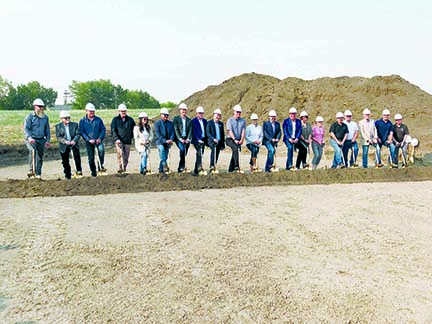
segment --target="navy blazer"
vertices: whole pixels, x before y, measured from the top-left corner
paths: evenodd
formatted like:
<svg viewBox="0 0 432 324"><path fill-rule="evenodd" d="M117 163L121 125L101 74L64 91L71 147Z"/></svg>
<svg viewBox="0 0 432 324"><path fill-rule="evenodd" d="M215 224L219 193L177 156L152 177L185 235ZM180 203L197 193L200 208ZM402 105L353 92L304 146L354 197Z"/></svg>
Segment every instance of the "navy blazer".
<svg viewBox="0 0 432 324"><path fill-rule="evenodd" d="M270 121L266 121L263 125L263 145L265 145L268 143L273 143L271 139L276 139L280 140L281 136L281 129L279 121L275 121L275 131L273 131L272 123Z"/></svg>
<svg viewBox="0 0 432 324"><path fill-rule="evenodd" d="M216 139L216 125L213 119L212 119L208 121L206 129L207 138L207 142L208 146L213 147L211 146L215 145L214 139ZM219 128L220 140L217 145L224 150L225 146L225 138L224 125L222 121L219 121L218 124Z"/></svg>
<svg viewBox="0 0 432 324"><path fill-rule="evenodd" d="M166 144L166 140L170 140L174 141L175 135L173 126L173 122L167 119L164 123L161 118L155 122L154 126L155 142L156 145L161 145Z"/></svg>
<svg viewBox="0 0 432 324"><path fill-rule="evenodd" d="M202 120L203 122L204 130L204 134L202 134L202 131L201 126L197 117L196 117L192 119L192 141L191 143L196 145L200 143L197 141L201 140L205 142L203 143L206 143L206 132L207 120L203 118Z"/></svg>
<svg viewBox="0 0 432 324"><path fill-rule="evenodd" d="M295 134L292 134L293 131L291 119L290 118L286 118L283 123L284 140L283 138L283 140L286 144L290 138L294 138L299 139L301 135L302 127L301 122L300 120L296 118L295 121L296 126L296 130Z"/></svg>
<svg viewBox="0 0 432 324"><path fill-rule="evenodd" d="M67 141L66 136L66 131L63 122L59 122L61 123L56 124L55 129L56 133L56 137L59 143L59 149L61 153L65 152L67 147L66 142ZM78 148L79 148L79 144L80 134L79 124L75 122L70 122L69 125L69 131L71 139L72 142L73 140L76 144L74 145Z"/></svg>

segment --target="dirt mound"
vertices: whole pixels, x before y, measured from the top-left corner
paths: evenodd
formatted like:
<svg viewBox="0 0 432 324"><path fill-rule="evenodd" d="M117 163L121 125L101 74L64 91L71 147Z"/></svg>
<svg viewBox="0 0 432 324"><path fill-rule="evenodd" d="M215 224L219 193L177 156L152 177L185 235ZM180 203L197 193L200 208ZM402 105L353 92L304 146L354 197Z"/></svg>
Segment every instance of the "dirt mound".
<svg viewBox="0 0 432 324"><path fill-rule="evenodd" d="M66 181L60 179L56 180L41 180L37 179L19 180L9 180L0 182L0 198L48 197L96 195L119 193L154 192L188 190L217 189L239 187L253 187L273 185L323 184L340 183L420 181L432 180L432 167L416 167L405 169L351 169L341 170L323 169L310 172L306 170L294 172L283 171L276 173L232 174L225 173L194 177L189 174L179 174L175 173L167 175L152 174L144 177L139 174L129 174L102 176L94 178L88 177Z"/></svg>
<svg viewBox="0 0 432 324"><path fill-rule="evenodd" d="M406 118L404 122L408 125L413 135L429 148L432 147L432 141L430 137L430 127L432 120L432 96L411 83L396 75L384 76L378 76L370 78L356 77L321 78L313 80L304 80L297 78L287 78L282 80L269 76L253 73L249 73L231 78L216 86L210 86L203 90L195 93L184 100L190 108L195 108L199 105L206 107L206 118L210 118L212 110L218 107L224 112L223 121L232 115L232 108L236 103L242 106L245 116L249 117L251 113L257 113L263 122L269 110L276 109L279 115L279 120L287 117L289 108L294 105L299 110L306 110L313 119L318 115L323 115L328 125L333 121L337 111L352 110L355 120L360 120L362 111L365 107L369 107L373 114L372 118L377 119L384 107L389 108L393 114L400 113ZM194 115L194 109L190 109L190 114Z"/></svg>

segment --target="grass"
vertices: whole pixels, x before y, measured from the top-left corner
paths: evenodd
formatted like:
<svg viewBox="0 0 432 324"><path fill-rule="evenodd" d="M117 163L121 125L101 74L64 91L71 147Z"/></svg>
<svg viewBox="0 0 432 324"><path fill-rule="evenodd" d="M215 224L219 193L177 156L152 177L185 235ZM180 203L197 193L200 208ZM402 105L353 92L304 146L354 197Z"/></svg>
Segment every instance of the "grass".
<svg viewBox="0 0 432 324"><path fill-rule="evenodd" d="M0 111L0 145L19 145L24 143L24 136L23 125L25 117L32 112L28 110L24 111L13 111L8 110L4 111ZM55 136L55 124L60 123L59 115L59 111L46 111L50 121L52 143L57 143ZM102 118L107 128L109 128L112 118L118 114L118 110L97 110L96 115ZM128 110L128 115L136 119L139 113L144 111L152 118L158 115L160 109L145 109L141 110ZM72 121L78 122L85 115L85 111L81 110L71 110L70 112Z"/></svg>

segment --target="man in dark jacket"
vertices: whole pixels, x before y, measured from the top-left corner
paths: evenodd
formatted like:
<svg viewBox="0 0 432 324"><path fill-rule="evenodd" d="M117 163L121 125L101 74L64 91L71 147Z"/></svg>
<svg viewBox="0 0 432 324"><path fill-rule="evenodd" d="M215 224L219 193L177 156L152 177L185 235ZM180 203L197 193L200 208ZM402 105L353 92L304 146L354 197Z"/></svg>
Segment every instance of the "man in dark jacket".
<svg viewBox="0 0 432 324"><path fill-rule="evenodd" d="M169 112L167 108L162 108L160 111L160 119L156 121L154 125L155 139L155 143L158 148L159 156L160 160L159 169L159 173L168 173L169 169L167 161L169 156L169 151L174 141L175 137L174 129L172 121L169 120Z"/></svg>
<svg viewBox="0 0 432 324"><path fill-rule="evenodd" d="M297 111L295 107L291 107L289 111L289 118L286 118L283 123L283 127L284 136L283 140L287 148L287 153L286 170L295 170L293 165L293 161L294 151L299 141L301 134L302 127L301 122L296 116L297 115Z"/></svg>
<svg viewBox="0 0 432 324"><path fill-rule="evenodd" d="M91 172L91 176L96 177L97 173L95 161L95 149L98 153L98 171L102 174L106 174L107 171L104 166L104 146L103 141L105 137L106 133L106 129L103 120L99 117L95 115L95 107L92 103L88 103L85 108L86 110L86 115L80 120L79 124L80 134L83 138L85 142L88 159L89 167Z"/></svg>
<svg viewBox="0 0 432 324"><path fill-rule="evenodd" d="M204 117L204 111L203 107L199 106L196 110L196 117L192 119L192 144L194 145L196 152L196 159L195 166L193 171L193 175L203 174L204 172L202 165L202 156L204 153L206 142L206 131L207 121Z"/></svg>
<svg viewBox="0 0 432 324"><path fill-rule="evenodd" d="M274 157L276 149L281 137L281 131L280 122L276 121L277 115L275 111L271 110L269 113L269 120L263 123L263 145L267 148L268 152L267 157L265 168L265 172L271 172L272 168L274 171Z"/></svg>
<svg viewBox="0 0 432 324"><path fill-rule="evenodd" d="M225 140L224 125L221 119L220 121L222 113L220 109L215 109L213 115L213 119L209 120L206 127L207 143L211 149L210 160L210 173L217 173L216 167L220 152L220 151L225 149Z"/></svg>
<svg viewBox="0 0 432 324"><path fill-rule="evenodd" d="M186 115L188 107L185 103L181 103L179 106L180 115L174 117L173 121L173 125L175 134L175 142L179 150L180 158L179 160L178 171L180 173L184 172L186 168L186 163L185 159L189 149L192 138L192 126L191 119Z"/></svg>
<svg viewBox="0 0 432 324"><path fill-rule="evenodd" d="M111 131L113 138L117 151L117 158L119 167L118 169L118 173L122 173L125 172L128 164L133 136L133 130L136 125L134 119L127 115L127 108L125 104L120 104L118 107L119 114L112 119L111 126Z"/></svg>
<svg viewBox="0 0 432 324"><path fill-rule="evenodd" d="M61 111L60 114L61 123L56 124L55 128L56 132L56 137L59 143L59 149L65 176L66 179L70 180L72 175L69 157L72 150L73 159L74 159L76 175L78 177L82 176L82 170L80 153L79 146L80 132L78 123L70 121L70 115L68 111Z"/></svg>

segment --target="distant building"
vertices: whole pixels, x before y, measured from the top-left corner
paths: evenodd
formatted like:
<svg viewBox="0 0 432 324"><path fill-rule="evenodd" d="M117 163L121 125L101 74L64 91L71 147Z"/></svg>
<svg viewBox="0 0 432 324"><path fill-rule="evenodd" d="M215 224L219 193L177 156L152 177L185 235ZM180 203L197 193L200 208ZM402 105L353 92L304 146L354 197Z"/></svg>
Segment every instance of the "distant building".
<svg viewBox="0 0 432 324"><path fill-rule="evenodd" d="M72 105L71 104L63 105L65 104L61 105L57 105L56 103L55 107L51 107L50 110L54 110L58 111L65 110L70 110L72 109Z"/></svg>

